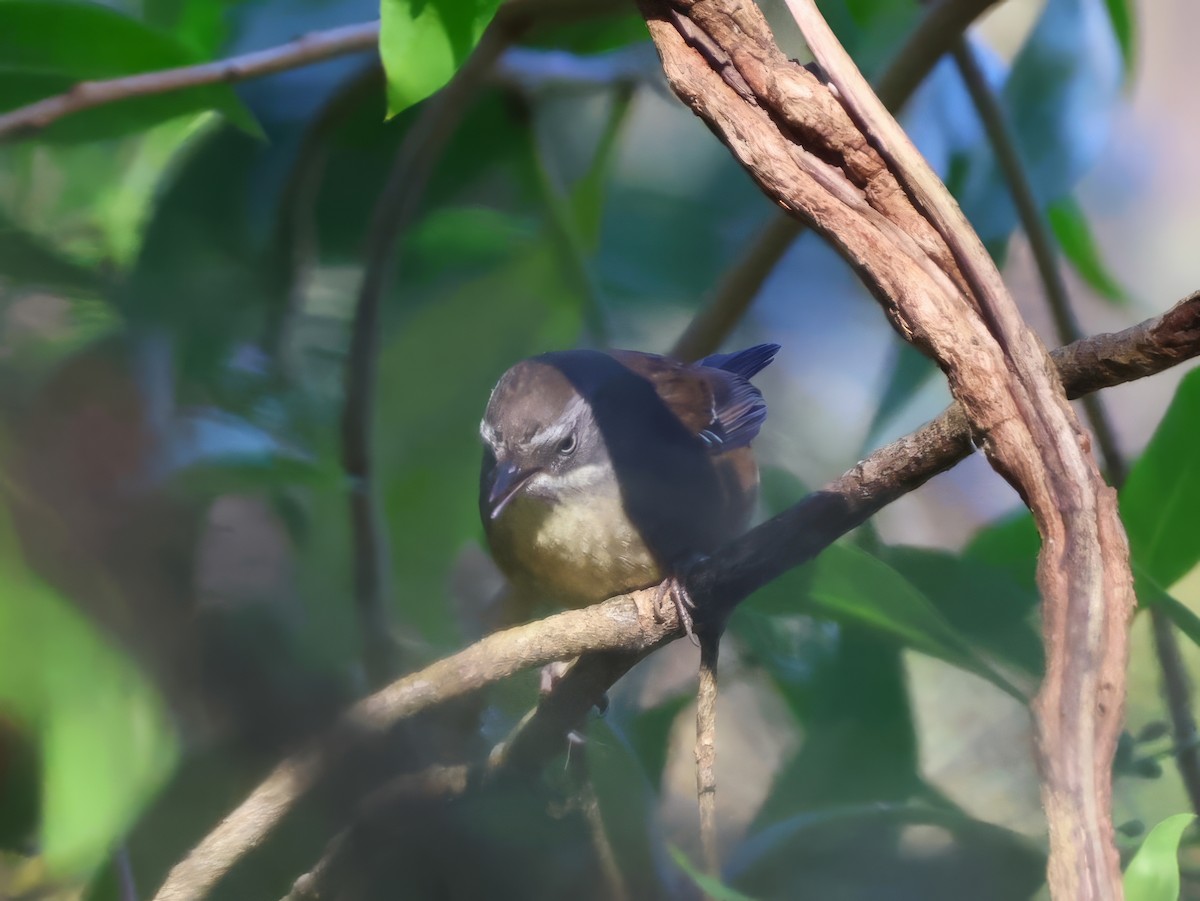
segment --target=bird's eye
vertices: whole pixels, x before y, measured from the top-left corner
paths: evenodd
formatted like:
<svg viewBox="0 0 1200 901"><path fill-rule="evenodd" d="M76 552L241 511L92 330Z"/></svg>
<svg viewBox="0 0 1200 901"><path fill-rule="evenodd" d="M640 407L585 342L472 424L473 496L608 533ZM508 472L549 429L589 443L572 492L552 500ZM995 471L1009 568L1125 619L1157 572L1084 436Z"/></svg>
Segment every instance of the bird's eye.
<svg viewBox="0 0 1200 901"><path fill-rule="evenodd" d="M575 450L576 444L576 438L573 432L559 442L557 449L558 453L563 456L569 455Z"/></svg>

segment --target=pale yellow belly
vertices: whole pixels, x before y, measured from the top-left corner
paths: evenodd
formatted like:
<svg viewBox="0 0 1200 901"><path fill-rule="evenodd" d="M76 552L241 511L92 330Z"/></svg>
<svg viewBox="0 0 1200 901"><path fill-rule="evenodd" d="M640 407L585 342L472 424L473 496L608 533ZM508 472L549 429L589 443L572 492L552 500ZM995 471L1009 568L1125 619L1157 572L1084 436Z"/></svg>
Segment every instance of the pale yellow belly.
<svg viewBox="0 0 1200 901"><path fill-rule="evenodd" d="M599 494L583 500L580 496L549 506L529 498L518 498L493 529L490 537L496 559L519 593L537 601L557 606L581 607L633 589L645 587L661 581L662 573L637 532L628 522L618 496Z"/></svg>

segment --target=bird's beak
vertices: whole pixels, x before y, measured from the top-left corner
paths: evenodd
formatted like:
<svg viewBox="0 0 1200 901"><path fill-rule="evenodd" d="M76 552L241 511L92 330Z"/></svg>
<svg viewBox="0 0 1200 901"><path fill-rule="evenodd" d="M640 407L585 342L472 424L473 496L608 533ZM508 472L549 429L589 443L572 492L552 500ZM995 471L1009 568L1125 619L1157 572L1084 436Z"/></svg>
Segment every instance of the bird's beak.
<svg viewBox="0 0 1200 901"><path fill-rule="evenodd" d="M513 463L501 461L493 470L491 485L487 500L490 519L496 519L504 509L522 488L539 470L535 469L523 470Z"/></svg>

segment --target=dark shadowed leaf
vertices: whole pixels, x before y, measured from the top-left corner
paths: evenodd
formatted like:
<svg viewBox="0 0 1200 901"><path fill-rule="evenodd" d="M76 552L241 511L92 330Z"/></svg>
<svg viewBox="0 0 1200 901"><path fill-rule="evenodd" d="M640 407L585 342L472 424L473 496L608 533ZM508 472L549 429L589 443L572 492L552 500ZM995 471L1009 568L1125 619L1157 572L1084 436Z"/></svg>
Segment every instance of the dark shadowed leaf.
<svg viewBox="0 0 1200 901"><path fill-rule="evenodd" d="M624 731L632 748L641 762L648 780L656 791L660 786L669 748L668 738L672 727L681 712L693 699L691 693L684 693L666 699L655 706L639 709L634 713Z"/></svg>
<svg viewBox="0 0 1200 901"><path fill-rule="evenodd" d="M588 730L587 769L592 781L606 833L619 869L633 897L665 897L664 878L669 871L656 810L657 794L645 776L636 755L623 733L602 719L593 721Z"/></svg>
<svg viewBox="0 0 1200 901"><path fill-rule="evenodd" d="M899 546L884 548L881 556L919 589L951 626L978 648L1033 677L1040 676L1043 666L1042 643L1032 620L1039 599L1037 594L1020 585L1005 572L976 558L929 549Z"/></svg>
<svg viewBox="0 0 1200 901"><path fill-rule="evenodd" d="M1037 592L1036 574L1037 556L1040 550L1040 538L1030 515L1027 511L1021 511L998 521L980 530L966 548L965 555L1004 570L1018 585L1031 592Z"/></svg>
<svg viewBox="0 0 1200 901"><path fill-rule="evenodd" d="M1180 876L1178 858L1179 845L1184 832L1192 823L1195 818L1194 814L1178 814L1162 820L1147 835L1137 853L1126 868L1123 881L1126 901L1176 901L1180 896Z"/></svg>
<svg viewBox="0 0 1200 901"><path fill-rule="evenodd" d="M884 559L844 542L827 547L816 559L788 573L756 592L744 607L762 614L786 615L798 613L814 614L847 626L864 627L902 646L926 653L985 678L1015 698L1024 701L1024 694L980 655L969 640L923 592ZM1029 648L1017 653L1031 664Z"/></svg>
<svg viewBox="0 0 1200 901"><path fill-rule="evenodd" d="M756 831L734 851L725 872L728 883L756 897L822 899L922 898L926 901L1003 901L1030 897L1044 879L1044 853L1023 836L946 808L900 803L842 805L796 814Z"/></svg>

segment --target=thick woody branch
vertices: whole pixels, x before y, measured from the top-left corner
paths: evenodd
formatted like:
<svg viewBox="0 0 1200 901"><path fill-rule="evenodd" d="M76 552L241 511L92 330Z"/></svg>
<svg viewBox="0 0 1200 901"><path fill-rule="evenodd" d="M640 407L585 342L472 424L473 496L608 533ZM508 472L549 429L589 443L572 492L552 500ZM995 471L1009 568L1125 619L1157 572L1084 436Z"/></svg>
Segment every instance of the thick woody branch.
<svg viewBox="0 0 1200 901"><path fill-rule="evenodd" d="M247 851L261 843L326 769L333 768L348 747L379 737L402 720L530 668L585 654L509 741L494 751L486 771L530 772L561 750L564 733L576 727L599 697L643 656L684 634L671 607L659 621L652 608L654 588L490 635L467 649L400 680L354 705L321 743L283 762L173 870L155 898L177 900L202 898ZM966 420L957 404L918 431L879 450L842 477L751 532L696 568L688 585L705 618L721 619L741 600L782 573L806 561L891 502L959 461L973 450ZM1054 361L1071 396L1154 374L1200 354L1200 291L1159 317L1119 333L1091 337L1053 353Z"/></svg>
<svg viewBox="0 0 1200 901"><path fill-rule="evenodd" d="M804 224L788 214L777 214L748 242L746 252L731 266L715 289L709 302L695 315L670 352L678 358L692 360L715 352L747 310L765 282L793 241L803 233ZM969 25L999 0L942 0L932 4L881 71L875 83L878 96L888 109L895 111L903 107L913 93L942 57L953 48Z"/></svg>
<svg viewBox="0 0 1200 901"><path fill-rule="evenodd" d="M1127 547L1113 492L1103 484L1087 441L1047 363L1045 349L1022 321L992 261L952 198L869 87L809 0L788 0L788 6L831 85L784 57L757 7L732 0L639 0L674 91L709 125L775 202L825 236L854 267L902 335L939 361L991 464L1014 485L1031 508L1044 542L1039 567L1048 670L1036 706L1043 794L1050 830L1049 883L1056 898L1119 898L1120 870L1112 835L1110 765L1121 723L1128 620L1134 605Z"/></svg>

